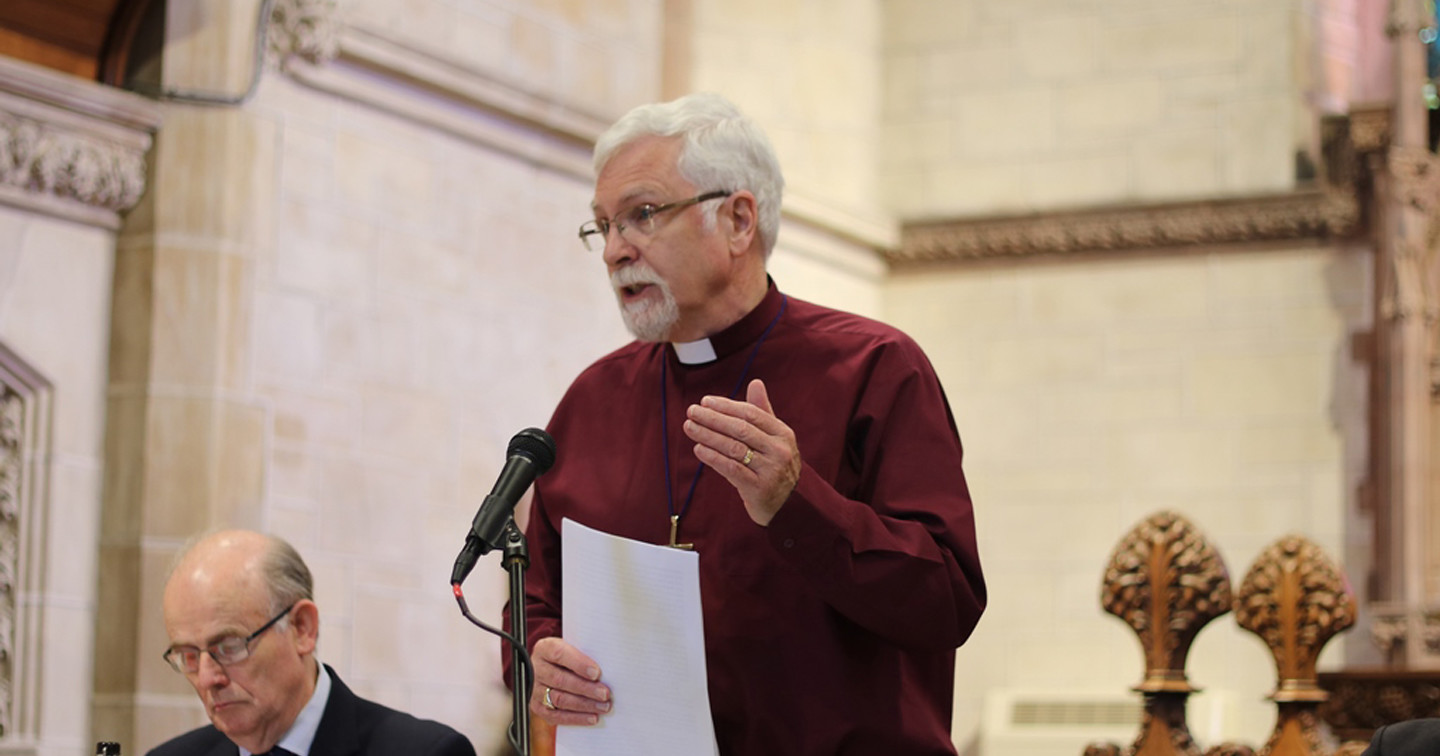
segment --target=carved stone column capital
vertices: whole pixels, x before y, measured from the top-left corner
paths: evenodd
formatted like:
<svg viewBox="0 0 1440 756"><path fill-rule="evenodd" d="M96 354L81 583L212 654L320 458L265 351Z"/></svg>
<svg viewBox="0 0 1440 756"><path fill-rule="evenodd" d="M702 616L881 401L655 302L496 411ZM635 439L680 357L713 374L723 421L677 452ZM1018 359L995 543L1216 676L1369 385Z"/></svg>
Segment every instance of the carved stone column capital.
<svg viewBox="0 0 1440 756"><path fill-rule="evenodd" d="M1405 653L1411 647L1418 649L1428 658L1440 659L1440 606L1410 607L1396 602L1371 603L1370 610L1371 618L1370 635L1386 659L1393 663L1413 655Z"/></svg>
<svg viewBox="0 0 1440 756"><path fill-rule="evenodd" d="M11 59L0 58L0 202L97 226L118 228L120 216L136 204L146 188L146 155L160 121L158 106L133 94Z"/></svg>
<svg viewBox="0 0 1440 756"><path fill-rule="evenodd" d="M128 210L137 203L145 188L145 168L143 151L120 144L99 139L55 125L18 117L0 111L0 184L26 191L70 200L119 213Z"/></svg>
<svg viewBox="0 0 1440 756"><path fill-rule="evenodd" d="M1396 658L1402 652L1408 633L1408 619L1404 613L1379 613L1372 604L1373 614L1369 630L1370 639L1379 650L1384 658L1391 659Z"/></svg>
<svg viewBox="0 0 1440 756"><path fill-rule="evenodd" d="M315 64L323 64L335 59L339 52L341 23L337 0L272 0L268 31L268 51L273 60L282 61L294 55Z"/></svg>
<svg viewBox="0 0 1440 756"><path fill-rule="evenodd" d="M1421 629L1425 650L1428 655L1440 658L1440 608L1433 608L1422 613Z"/></svg>

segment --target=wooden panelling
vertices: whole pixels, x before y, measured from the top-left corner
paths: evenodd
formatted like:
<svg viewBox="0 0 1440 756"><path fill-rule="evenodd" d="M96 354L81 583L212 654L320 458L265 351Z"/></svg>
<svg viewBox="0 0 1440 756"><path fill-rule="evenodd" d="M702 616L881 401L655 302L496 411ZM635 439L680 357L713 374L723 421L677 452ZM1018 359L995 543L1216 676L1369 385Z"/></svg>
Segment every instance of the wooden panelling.
<svg viewBox="0 0 1440 756"><path fill-rule="evenodd" d="M96 58L32 37L27 36L10 28L0 27L0 55L7 56L87 79L94 79L98 71Z"/></svg>
<svg viewBox="0 0 1440 756"><path fill-rule="evenodd" d="M34 39L96 58L104 44L106 32L119 0L7 0L0 4L0 26Z"/></svg>
<svg viewBox="0 0 1440 756"><path fill-rule="evenodd" d="M123 60L136 29L135 21L151 0L0 0L0 54L89 79L98 79L108 69L123 68Z"/></svg>

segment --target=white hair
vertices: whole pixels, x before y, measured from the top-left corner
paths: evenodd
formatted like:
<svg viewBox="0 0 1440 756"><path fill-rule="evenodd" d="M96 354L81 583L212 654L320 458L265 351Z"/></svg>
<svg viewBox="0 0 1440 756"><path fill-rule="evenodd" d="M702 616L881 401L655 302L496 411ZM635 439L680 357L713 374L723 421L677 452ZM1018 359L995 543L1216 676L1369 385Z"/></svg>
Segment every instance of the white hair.
<svg viewBox="0 0 1440 756"><path fill-rule="evenodd" d="M724 190L748 190L756 197L759 229L765 257L773 250L779 230L784 179L772 145L763 131L726 98L715 93L695 93L669 102L639 106L626 113L598 139L594 151L594 165L597 176L618 150L646 136L683 137L683 143L677 167L681 175L701 191Z"/></svg>

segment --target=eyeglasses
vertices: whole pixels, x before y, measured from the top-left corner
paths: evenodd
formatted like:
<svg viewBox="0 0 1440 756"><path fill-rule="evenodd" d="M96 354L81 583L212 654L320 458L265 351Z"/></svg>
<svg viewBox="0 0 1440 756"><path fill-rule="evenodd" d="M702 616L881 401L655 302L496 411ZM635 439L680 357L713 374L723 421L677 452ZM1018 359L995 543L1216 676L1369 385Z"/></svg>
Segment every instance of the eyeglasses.
<svg viewBox="0 0 1440 756"><path fill-rule="evenodd" d="M730 196L734 192L727 190L715 190L684 200L657 205L650 203L642 203L621 212L616 219L597 219L585 222L579 227L579 238L588 250L603 249L611 227L615 227L621 235L633 244L652 235L657 227L657 218L662 213L683 208L706 201ZM598 237L597 241L592 242L592 237Z"/></svg>
<svg viewBox="0 0 1440 756"><path fill-rule="evenodd" d="M232 665L243 661L249 657L251 644L262 634L281 620L295 607L293 603L247 637L227 637L203 649L192 646L171 647L164 652L163 658L175 671L185 675L198 673L202 654L209 654L215 662L222 666Z"/></svg>

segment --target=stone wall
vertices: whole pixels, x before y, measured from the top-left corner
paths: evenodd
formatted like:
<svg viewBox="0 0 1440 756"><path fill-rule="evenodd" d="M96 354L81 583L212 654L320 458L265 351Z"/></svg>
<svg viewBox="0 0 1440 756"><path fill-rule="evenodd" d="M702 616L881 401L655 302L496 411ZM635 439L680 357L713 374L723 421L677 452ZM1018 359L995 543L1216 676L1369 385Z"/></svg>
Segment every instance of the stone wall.
<svg viewBox="0 0 1440 756"><path fill-rule="evenodd" d="M1285 191L1295 184L1297 152L1313 158L1314 127L1305 104L1310 69L1310 22L1293 1L1187 3L1180 1L1079 3L1043 0L996 3L979 0L896 0L885 7L882 191L888 208L905 218L1031 212L1090 205L1147 202Z"/></svg>

